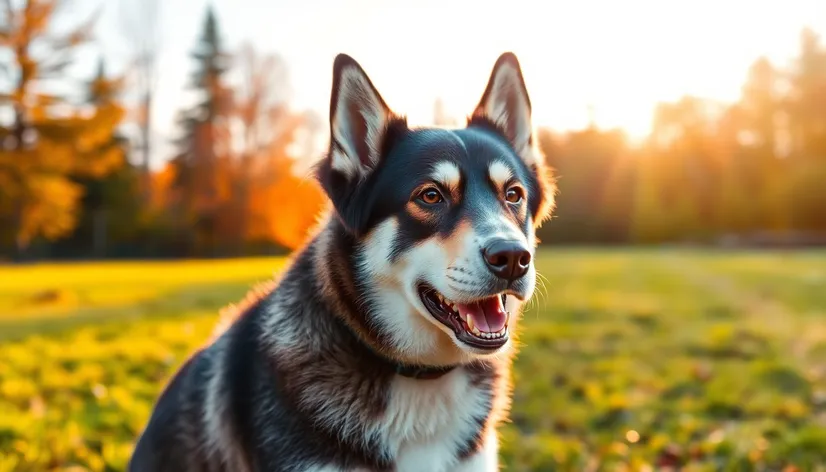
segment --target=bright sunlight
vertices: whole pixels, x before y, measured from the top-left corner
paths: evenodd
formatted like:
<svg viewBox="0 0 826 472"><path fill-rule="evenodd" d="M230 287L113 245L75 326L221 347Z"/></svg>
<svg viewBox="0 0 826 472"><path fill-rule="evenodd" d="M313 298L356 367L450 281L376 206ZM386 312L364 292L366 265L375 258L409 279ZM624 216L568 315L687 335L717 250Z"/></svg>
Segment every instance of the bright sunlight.
<svg viewBox="0 0 826 472"><path fill-rule="evenodd" d="M687 3L638 0L618 2L540 2L521 0L506 2L460 0L417 2L415 6L393 2L362 0L331 8L312 29L251 27L253 36L261 45L285 44L285 35L307 47L285 52L295 81L295 104L326 113L332 56L345 49L361 63L381 89L390 106L408 115L412 123L426 124L432 121L434 98L442 98L449 113L461 119L471 110L482 91L491 65L501 50L512 50L519 55L533 103L535 124L561 130L581 129L592 116L599 127L620 127L636 139L650 132L653 107L657 102L675 100L686 94L728 102L738 99L748 66L761 55L783 64L789 61L796 51L801 26L826 24L826 4L818 0L800 0L784 2L713 1L705 0ZM298 13L299 7L288 7L281 14ZM318 8L317 2L307 2L306 9ZM240 21L243 14L234 11L231 16Z"/></svg>

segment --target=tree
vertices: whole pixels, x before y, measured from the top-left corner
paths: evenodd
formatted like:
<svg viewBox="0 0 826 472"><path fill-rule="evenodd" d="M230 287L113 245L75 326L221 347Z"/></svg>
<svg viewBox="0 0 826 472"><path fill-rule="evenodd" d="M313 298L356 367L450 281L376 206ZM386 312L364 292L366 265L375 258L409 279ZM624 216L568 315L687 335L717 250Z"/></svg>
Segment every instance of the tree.
<svg viewBox="0 0 826 472"><path fill-rule="evenodd" d="M123 33L129 40L133 53L131 68L134 89L138 99L135 118L139 129L139 147L141 154L140 165L142 176L141 187L146 202L150 197L148 193L151 187L149 182L150 166L152 150L152 110L154 94L158 81L157 58L162 41L161 34L161 12L159 0L124 0L120 2L123 8L122 12Z"/></svg>
<svg viewBox="0 0 826 472"><path fill-rule="evenodd" d="M789 165L789 178L786 190L788 198L788 211L795 227L802 230L813 231L826 231L826 193L823 182L826 177L826 49L821 45L819 36L810 29L804 29L801 34L799 56L790 76L791 88L789 120L795 140L795 147Z"/></svg>
<svg viewBox="0 0 826 472"><path fill-rule="evenodd" d="M269 144L267 149L256 161L250 184L250 196L247 219L249 223L247 237L252 241L275 243L291 249L298 247L306 238L310 229L315 223L327 200L315 179L299 170L301 158L313 156L313 143L320 130L321 120L310 112L301 114L291 113L285 115L279 127L280 131Z"/></svg>
<svg viewBox="0 0 826 472"><path fill-rule="evenodd" d="M240 147L237 158L234 162L234 179L233 204L239 219L234 232L234 243L236 247L250 234L250 212L253 195L253 184L260 184L262 179L271 180L275 178L273 168L261 169L261 165L271 153L280 151L271 149L274 141L281 135L291 136L296 125L289 115L288 100L290 93L287 70L284 60L280 56L259 54L250 44L244 44L239 54L237 64L241 77L241 82L233 91L233 116L240 126Z"/></svg>
<svg viewBox="0 0 826 472"><path fill-rule="evenodd" d="M14 57L6 72L11 79L11 90L0 97L0 104L12 108L14 117L11 127L3 132L3 147L0 153L0 227L6 230L0 237L15 248L16 254L21 255L35 237L41 236L53 240L71 231L76 224L81 188L72 178L79 176L99 177L117 167L119 162L114 153L98 152L97 146L106 139L120 117L117 113L92 114L75 108L64 96L48 93L49 87L57 80L65 79L65 72L79 46L88 43L96 15L66 33L54 33L50 27L58 13L61 2L54 0L26 0L16 6L7 0L4 7L0 45Z"/></svg>
<svg viewBox="0 0 826 472"><path fill-rule="evenodd" d="M72 234L73 252L100 258L106 256L110 237L113 234L122 238L127 237L126 232L134 228L138 218L133 167L126 160L126 139L118 133L116 129L125 113L124 107L117 101L124 81L120 78L109 78L106 73L104 61L100 58L95 76L87 85L87 105L90 109L87 125L90 129L96 130L97 136L93 145L89 143L85 146L86 160L93 160L118 162L116 170L100 177L82 176L75 178L76 183L83 189L78 226Z"/></svg>
<svg viewBox="0 0 826 472"><path fill-rule="evenodd" d="M795 138L797 159L826 159L826 51L820 44L820 37L810 29L805 29L801 32L799 56L790 75L791 91L789 99L790 117Z"/></svg>
<svg viewBox="0 0 826 472"><path fill-rule="evenodd" d="M303 177L300 170L301 158L315 155L315 142L322 128L322 121L314 113L298 113L290 109L288 102L291 92L286 64L278 55L257 53L249 44L241 48L236 65L243 81L233 90L234 117L239 122L240 148L233 169L234 186L233 207L240 220L233 239L242 238L251 243L277 244L290 248L296 248L306 237L308 229L315 221L317 212L324 201L323 194L312 179Z"/></svg>
<svg viewBox="0 0 826 472"><path fill-rule="evenodd" d="M231 189L226 185L231 172L225 167L230 154L229 143L229 123L231 112L231 92L225 78L229 65L229 55L224 51L215 14L210 6L207 11L202 35L192 54L196 62L196 69L191 77L190 84L198 100L194 107L181 113L178 120L183 134L177 141L179 151L173 160L175 176L174 187L180 196L176 219L183 225L182 230L186 232L192 247L207 249L212 252L217 250L215 238L220 225L220 209Z"/></svg>
<svg viewBox="0 0 826 472"><path fill-rule="evenodd" d="M787 226L788 201L782 195L788 175L788 159L784 159L791 151L784 137L789 135L781 85L783 76L768 59L761 57L756 60L749 69L739 103L732 106L721 124L720 132L726 141L735 143L737 147L726 149L729 154L724 171L730 203L737 202L726 209L727 220L735 225L737 230L781 229Z"/></svg>

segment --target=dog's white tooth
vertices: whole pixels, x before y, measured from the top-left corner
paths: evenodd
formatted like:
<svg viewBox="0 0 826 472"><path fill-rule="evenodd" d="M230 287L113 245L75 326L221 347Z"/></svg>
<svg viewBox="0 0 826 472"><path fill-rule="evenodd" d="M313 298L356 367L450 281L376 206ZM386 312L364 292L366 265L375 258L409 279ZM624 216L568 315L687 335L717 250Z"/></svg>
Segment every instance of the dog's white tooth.
<svg viewBox="0 0 826 472"><path fill-rule="evenodd" d="M481 335L481 331L475 326L472 327L472 332L477 335ZM473 319L469 316L468 319L469 320Z"/></svg>
<svg viewBox="0 0 826 472"><path fill-rule="evenodd" d="M478 330L474 324L473 319L470 315L466 317L466 322L468 326L468 330L474 333L478 333Z"/></svg>

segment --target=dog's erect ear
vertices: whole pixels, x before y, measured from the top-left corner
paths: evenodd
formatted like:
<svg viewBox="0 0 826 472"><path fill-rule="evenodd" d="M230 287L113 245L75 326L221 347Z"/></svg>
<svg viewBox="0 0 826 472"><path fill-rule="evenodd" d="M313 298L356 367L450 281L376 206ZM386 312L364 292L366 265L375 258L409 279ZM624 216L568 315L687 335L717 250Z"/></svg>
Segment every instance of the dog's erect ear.
<svg viewBox="0 0 826 472"><path fill-rule="evenodd" d="M540 154L534 148L531 104L518 59L512 52L506 52L499 57L494 66L486 88L480 101L469 120L469 125L477 124L483 126L493 127L508 140L516 152L534 173L536 180L536 188L531 192L530 205L535 224L537 227L550 216L554 208L554 198L556 191L555 180L550 169L545 164Z"/></svg>
<svg viewBox="0 0 826 472"><path fill-rule="evenodd" d="M364 184L379 164L389 145L407 130L406 119L392 113L360 65L352 57L340 53L334 60L330 113L330 146L328 154L316 167L316 176L325 192L331 200L341 220L349 230L358 235L364 230L369 214L359 198L367 188Z"/></svg>
<svg viewBox="0 0 826 472"><path fill-rule="evenodd" d="M480 101L470 118L470 123L486 121L494 125L507 139L516 151L529 165L534 163L535 157L532 151L532 133L531 104L517 57L511 52L506 52L499 57L494 66L486 88Z"/></svg>
<svg viewBox="0 0 826 472"><path fill-rule="evenodd" d="M330 113L331 140L330 161L331 169L340 173L348 180L364 178L378 164L385 132L391 118L392 113L360 65L351 57L345 54L339 54L334 60Z"/></svg>

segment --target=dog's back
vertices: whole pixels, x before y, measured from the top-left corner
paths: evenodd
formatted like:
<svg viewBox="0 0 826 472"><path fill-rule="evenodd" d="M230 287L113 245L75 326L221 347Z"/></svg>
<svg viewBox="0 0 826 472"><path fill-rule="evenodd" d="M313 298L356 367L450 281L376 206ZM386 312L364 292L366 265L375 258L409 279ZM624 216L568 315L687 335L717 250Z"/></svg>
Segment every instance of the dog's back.
<svg viewBox="0 0 826 472"><path fill-rule="evenodd" d="M250 407L253 401L250 395L256 383L268 382L269 370L262 363L265 357L260 357L258 328L267 299L274 292L276 285L274 280L254 287L240 304L231 306L223 312L213 338L206 347L196 352L186 360L161 393L149 422L139 438L129 465L128 471L244 471L250 469L244 441L234 441L232 437L243 438L249 435L252 418Z"/></svg>
<svg viewBox="0 0 826 472"><path fill-rule="evenodd" d="M203 467L205 463L201 457L203 440L202 431L198 426L203 421L199 409L203 399L204 383L210 364L206 351L199 351L189 358L171 380L159 397L150 420L138 441L128 468L129 471L202 470L210 470Z"/></svg>

